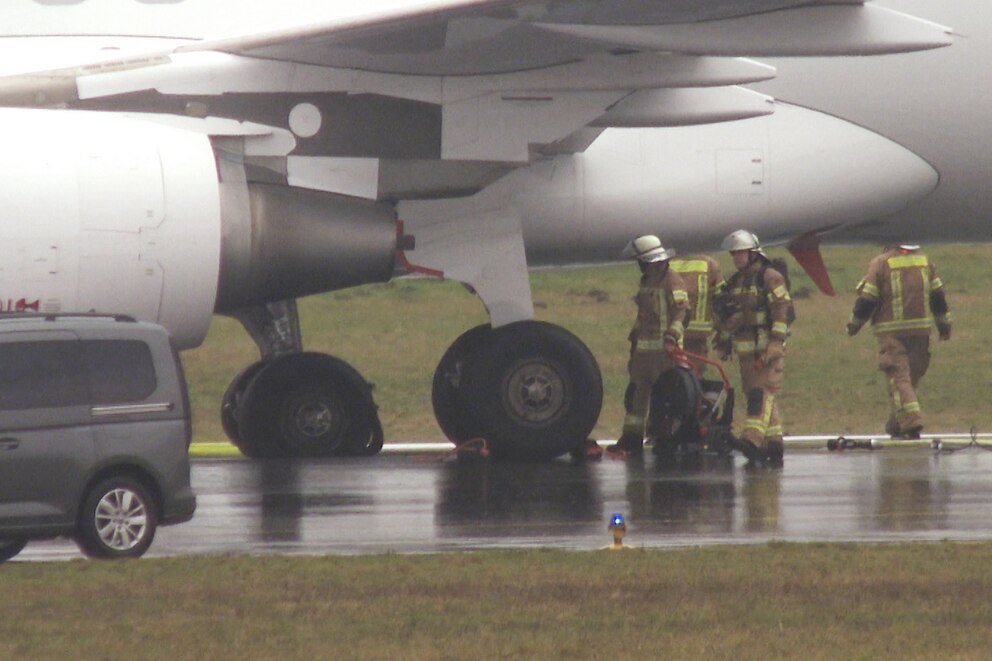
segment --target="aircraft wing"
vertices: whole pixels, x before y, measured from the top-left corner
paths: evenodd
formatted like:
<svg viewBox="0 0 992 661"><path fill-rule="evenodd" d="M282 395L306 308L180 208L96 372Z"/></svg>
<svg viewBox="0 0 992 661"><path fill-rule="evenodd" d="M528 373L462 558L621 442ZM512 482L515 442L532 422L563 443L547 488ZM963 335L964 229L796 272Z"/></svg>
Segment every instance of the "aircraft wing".
<svg viewBox="0 0 992 661"><path fill-rule="evenodd" d="M202 41L182 47L178 51L216 50L239 55L336 67L396 71L426 75L460 75L555 65L578 53L589 55L622 46L693 55L862 55L904 52L948 45L949 41L940 26L857 0L742 0L732 3L719 0L608 0L604 2L577 0L540 4L523 0L459 0L451 2L432 2L257 33Z"/></svg>
<svg viewBox="0 0 992 661"><path fill-rule="evenodd" d="M773 113L772 99L743 86L775 76L774 69L745 56L867 55L926 49L949 44L948 31L940 26L856 0L667 0L577 0L549 3L520 0L458 0L395 5L344 15L312 10L305 23L178 42L168 48L103 59L86 65L0 78L0 103L144 113L217 136L245 138L244 152L264 175L290 184L373 199L452 196L478 190L511 169L554 154L582 151L606 128L682 126L743 119Z"/></svg>

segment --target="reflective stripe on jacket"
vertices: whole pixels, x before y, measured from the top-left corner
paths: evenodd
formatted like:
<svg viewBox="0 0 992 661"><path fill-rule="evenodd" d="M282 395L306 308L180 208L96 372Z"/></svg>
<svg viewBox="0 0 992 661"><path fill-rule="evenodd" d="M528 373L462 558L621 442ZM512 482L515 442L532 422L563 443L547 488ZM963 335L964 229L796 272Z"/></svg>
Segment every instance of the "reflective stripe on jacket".
<svg viewBox="0 0 992 661"><path fill-rule="evenodd" d="M944 287L934 265L926 255L915 252L904 254L896 250L887 250L870 261L865 276L859 284L857 290L859 297L874 304L871 320L873 330L878 333L929 334L934 322L934 318L930 306L931 293Z"/></svg>
<svg viewBox="0 0 992 661"><path fill-rule="evenodd" d="M690 307L686 331L691 332L709 333L713 330L712 299L722 293L725 285L718 263L711 257L705 255L693 258L673 259L670 267L682 276Z"/></svg>

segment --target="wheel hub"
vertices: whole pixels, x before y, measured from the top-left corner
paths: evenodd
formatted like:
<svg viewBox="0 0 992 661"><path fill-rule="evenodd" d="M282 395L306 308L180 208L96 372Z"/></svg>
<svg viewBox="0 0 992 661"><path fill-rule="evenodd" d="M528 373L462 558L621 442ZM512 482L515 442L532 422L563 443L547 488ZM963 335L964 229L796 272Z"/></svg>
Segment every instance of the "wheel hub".
<svg viewBox="0 0 992 661"><path fill-rule="evenodd" d="M524 421L535 424L543 424L553 419L561 412L565 399L565 384L560 374L547 362L525 362L511 371L506 383L505 397L508 408L516 416Z"/></svg>
<svg viewBox="0 0 992 661"><path fill-rule="evenodd" d="M106 494L100 501L96 510L96 528L101 539L106 546L119 551L129 550L138 544L144 535L147 524L147 515L144 504L134 493L126 489L117 489Z"/></svg>
<svg viewBox="0 0 992 661"><path fill-rule="evenodd" d="M299 405L294 415L295 424L300 433L310 438L318 438L328 433L334 427L334 414L330 406L322 401L311 401Z"/></svg>

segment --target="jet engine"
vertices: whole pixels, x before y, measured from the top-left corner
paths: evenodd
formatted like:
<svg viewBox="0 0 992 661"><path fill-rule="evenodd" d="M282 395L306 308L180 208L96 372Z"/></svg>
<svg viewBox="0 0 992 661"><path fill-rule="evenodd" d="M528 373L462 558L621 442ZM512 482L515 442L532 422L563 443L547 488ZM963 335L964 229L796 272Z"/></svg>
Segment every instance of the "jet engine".
<svg viewBox="0 0 992 661"><path fill-rule="evenodd" d="M358 202L337 196L276 185L246 183L243 177L228 180L208 136L119 115L73 111L0 109L0 139L5 148L0 156L0 207L6 211L0 233L5 258L0 261L0 311L95 312L126 314L166 326L181 349L198 346L206 335L213 312L234 313L247 307L370 282L386 281L392 275L396 241L395 215L390 205Z"/></svg>
<svg viewBox="0 0 992 661"><path fill-rule="evenodd" d="M215 160L209 141L205 137L117 116L63 111L0 109L0 140L4 146L0 160L0 206L5 213L0 232L5 258L0 261L0 295L3 311L90 312L120 313L163 324L170 330L178 347L197 346L206 334L214 307L221 245L220 206Z"/></svg>

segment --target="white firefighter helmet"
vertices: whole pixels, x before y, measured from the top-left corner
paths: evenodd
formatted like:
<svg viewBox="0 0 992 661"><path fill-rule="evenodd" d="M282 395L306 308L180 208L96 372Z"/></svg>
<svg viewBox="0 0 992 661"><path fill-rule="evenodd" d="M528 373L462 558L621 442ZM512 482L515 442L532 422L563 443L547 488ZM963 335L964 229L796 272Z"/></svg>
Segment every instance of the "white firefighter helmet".
<svg viewBox="0 0 992 661"><path fill-rule="evenodd" d="M670 259L675 255L674 251L666 250L659 238L655 235L644 235L634 239L628 243L623 252L624 256L637 259L642 262L649 263L662 261Z"/></svg>
<svg viewBox="0 0 992 661"><path fill-rule="evenodd" d="M721 249L731 252L742 251L746 250L756 252L764 256L764 253L757 235L744 229L733 232L725 237L721 245Z"/></svg>
<svg viewBox="0 0 992 661"><path fill-rule="evenodd" d="M920 249L920 245L916 244L900 244L898 249L905 251L916 251Z"/></svg>

